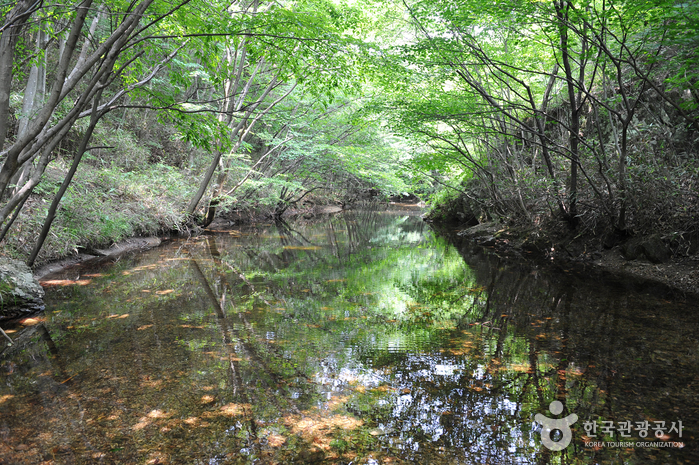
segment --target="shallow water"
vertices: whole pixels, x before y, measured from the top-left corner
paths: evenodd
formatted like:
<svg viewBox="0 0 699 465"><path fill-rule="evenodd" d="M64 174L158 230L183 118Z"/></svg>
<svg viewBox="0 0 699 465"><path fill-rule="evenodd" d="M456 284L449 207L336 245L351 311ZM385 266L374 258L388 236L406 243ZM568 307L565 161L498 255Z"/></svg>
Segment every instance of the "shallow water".
<svg viewBox="0 0 699 465"><path fill-rule="evenodd" d="M233 463L429 463L433 464L568 463L594 464L699 463L697 448L699 359L699 306L635 284L617 282L503 258L485 250L459 249L433 232L412 211L366 211L347 212L313 224L267 225L176 241L142 254L84 264L47 278L46 314L11 330L18 343L0 355L0 463L228 464ZM537 413L554 419L576 414L570 444L561 452L543 447ZM557 399L564 411L556 416L548 408ZM636 425L649 421L646 439ZM630 420L630 431L618 430Z"/></svg>

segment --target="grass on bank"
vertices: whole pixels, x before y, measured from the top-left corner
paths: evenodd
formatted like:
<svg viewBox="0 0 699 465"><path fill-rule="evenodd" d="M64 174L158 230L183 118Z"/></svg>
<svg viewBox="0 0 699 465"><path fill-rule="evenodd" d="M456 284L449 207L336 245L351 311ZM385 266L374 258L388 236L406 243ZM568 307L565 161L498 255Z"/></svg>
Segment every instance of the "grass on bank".
<svg viewBox="0 0 699 465"><path fill-rule="evenodd" d="M188 178L183 170L162 164L144 165L141 169L125 172L118 167L95 167L83 163L61 202L50 232L36 261L36 266L77 253L79 247L92 248L107 247L123 239L133 236L145 236L178 229L185 221L185 207L196 189L197 177ZM47 170L41 183L36 187L2 245L4 254L25 261L35 245L50 205L69 167L70 160L57 160Z"/></svg>

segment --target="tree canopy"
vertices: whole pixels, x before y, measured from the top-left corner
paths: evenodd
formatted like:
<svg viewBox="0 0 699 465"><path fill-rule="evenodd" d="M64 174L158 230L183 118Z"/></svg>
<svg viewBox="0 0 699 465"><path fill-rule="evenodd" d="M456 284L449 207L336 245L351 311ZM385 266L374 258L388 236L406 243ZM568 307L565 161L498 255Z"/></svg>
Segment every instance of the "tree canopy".
<svg viewBox="0 0 699 465"><path fill-rule="evenodd" d="M85 0L74 4L22 1L5 4L0 11L0 220L5 235L62 147L69 144L72 163L47 215L46 233L86 151L117 165L127 154L94 149L93 133L121 131L124 118L153 118L191 148L189 168L196 184L184 213L193 219L208 203L207 223L217 208L232 208L244 201L271 207L279 214L311 192L331 191L349 199L364 189L377 189L386 193L414 190L434 198L461 196L469 206L460 216L503 216L534 224L548 217L565 220L571 228L606 229L624 234L649 227L649 219L661 215L669 228L681 232L696 229L697 172L699 8L689 2L632 0L526 2L517 0L491 2L426 0L376 2L372 0L246 0L230 2L145 0L130 2ZM446 209L463 204L446 201ZM30 261L42 247L40 238Z"/></svg>

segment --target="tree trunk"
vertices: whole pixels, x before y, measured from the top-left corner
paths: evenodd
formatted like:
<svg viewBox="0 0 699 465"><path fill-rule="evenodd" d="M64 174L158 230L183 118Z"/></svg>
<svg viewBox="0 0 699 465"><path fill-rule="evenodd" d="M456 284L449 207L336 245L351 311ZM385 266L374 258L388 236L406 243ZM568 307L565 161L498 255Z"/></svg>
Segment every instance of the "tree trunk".
<svg viewBox="0 0 699 465"><path fill-rule="evenodd" d="M14 54L17 41L21 33L29 18L38 4L29 0L20 0L7 15L3 24L3 29L0 35L0 151L2 150L7 134L9 115L10 94L12 81Z"/></svg>
<svg viewBox="0 0 699 465"><path fill-rule="evenodd" d="M32 120L28 123L26 133L0 154L4 161L0 174L0 197L4 194L11 178L21 166L31 160L54 135L66 124L72 124L75 111L91 101L98 90L97 85L104 75L112 71L104 66L105 62L114 63L125 45L131 38L146 11L154 0L144 0L133 4L128 14L123 16L121 24L103 41L97 45L96 49L81 63L68 73L86 18L90 10L92 0L84 0L76 8L76 13L61 56L55 71L53 84L45 102ZM55 111L58 106L81 82L85 83L78 94L77 102L67 115L56 121L51 119L56 115ZM95 71L85 80L91 70Z"/></svg>
<svg viewBox="0 0 699 465"><path fill-rule="evenodd" d="M100 112L97 110L99 106L99 102L102 92L101 88L95 96L93 102L93 109L88 126L69 170L52 202L38 239L27 262L28 266L32 267L41 249L50 229L60 202L71 182L76 172L97 123L105 111ZM114 63L106 63L111 67ZM105 75L106 82L108 75Z"/></svg>
<svg viewBox="0 0 699 465"><path fill-rule="evenodd" d="M32 115L41 104L44 98L46 89L46 71L45 66L47 55L45 48L48 41L48 36L42 26L37 33L36 45L37 51L43 50L44 57L41 63L32 65L29 74L27 84L23 98L22 113L20 117L18 126L17 137L22 137L26 131L27 125ZM31 165L26 163L11 182L16 185L13 194L18 192L22 183L29 174Z"/></svg>
<svg viewBox="0 0 699 465"><path fill-rule="evenodd" d="M578 192L579 139L580 127L580 109L576 95L576 87L571 64L568 31L568 11L571 7L570 3L559 0L554 0L560 34L561 59L563 63L570 107L569 140L570 178L568 188L568 205L567 220L571 227L576 228L579 221L577 208Z"/></svg>
<svg viewBox="0 0 699 465"><path fill-rule="evenodd" d="M89 11L91 0L84 0L78 8L66 45L64 56L61 57L48 101L42 107L35 118L28 123L25 133L20 137L6 150L1 153L5 158L0 174L0 198L3 195L10 181L17 171L25 163L36 153L31 146L35 145L37 137L51 117L60 101L65 85L65 78L72 54L79 38L83 23ZM10 54L14 53L14 44ZM29 150L24 150L29 147Z"/></svg>
<svg viewBox="0 0 699 465"><path fill-rule="evenodd" d="M218 151L203 178L198 190L193 198L187 208L187 214L192 216L207 189L221 158L222 152ZM233 130L231 138L235 140L237 138L240 131L247 122L252 114L266 98L276 83L276 76L270 83L256 102L252 104ZM237 141L234 150L238 148L242 142L242 138ZM263 114L270 109L273 105L267 108ZM257 121L260 115L254 119Z"/></svg>

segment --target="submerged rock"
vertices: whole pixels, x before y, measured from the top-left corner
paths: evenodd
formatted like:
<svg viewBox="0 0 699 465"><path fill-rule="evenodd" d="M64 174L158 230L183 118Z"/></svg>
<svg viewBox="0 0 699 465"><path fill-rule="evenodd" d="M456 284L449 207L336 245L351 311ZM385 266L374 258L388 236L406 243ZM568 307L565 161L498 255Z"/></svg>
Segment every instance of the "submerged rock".
<svg viewBox="0 0 699 465"><path fill-rule="evenodd" d="M3 257L0 257L0 321L20 317L24 315L35 313L44 309L43 297L44 293L43 289L35 278L29 267L25 264L19 261Z"/></svg>

